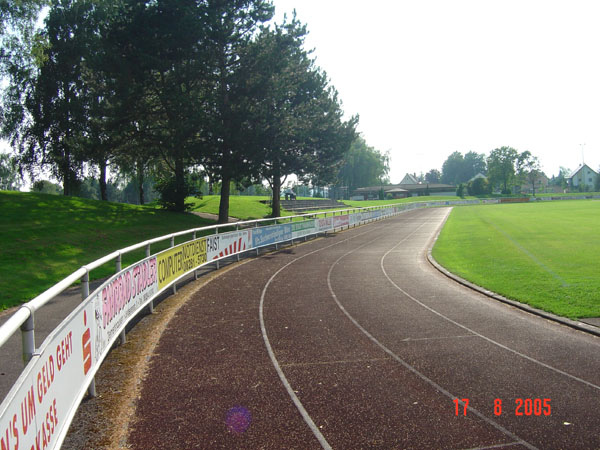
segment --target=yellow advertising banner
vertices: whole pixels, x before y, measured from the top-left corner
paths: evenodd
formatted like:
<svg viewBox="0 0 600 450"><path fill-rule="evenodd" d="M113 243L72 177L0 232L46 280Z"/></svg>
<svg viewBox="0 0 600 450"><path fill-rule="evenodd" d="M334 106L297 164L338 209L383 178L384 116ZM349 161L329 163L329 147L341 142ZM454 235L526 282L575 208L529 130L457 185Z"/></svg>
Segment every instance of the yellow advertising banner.
<svg viewBox="0 0 600 450"><path fill-rule="evenodd" d="M207 262L207 253L206 238L203 237L174 247L157 255L158 281L158 286L159 290L170 283L177 278L202 264Z"/></svg>

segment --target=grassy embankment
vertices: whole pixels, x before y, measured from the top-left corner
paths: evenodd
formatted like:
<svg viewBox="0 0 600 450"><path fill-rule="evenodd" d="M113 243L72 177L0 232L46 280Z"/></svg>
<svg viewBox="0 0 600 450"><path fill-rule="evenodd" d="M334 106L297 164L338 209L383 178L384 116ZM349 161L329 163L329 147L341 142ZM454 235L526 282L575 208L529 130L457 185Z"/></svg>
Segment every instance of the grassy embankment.
<svg viewBox="0 0 600 450"><path fill-rule="evenodd" d="M600 235L597 228L600 223L600 201L584 201L459 207L454 208L433 250L433 255L437 261L453 273L504 296L559 315L571 318L600 317L600 283L598 257L600 253Z"/></svg>
<svg viewBox="0 0 600 450"><path fill-rule="evenodd" d="M116 250L138 242L177 231L200 227L214 223L190 214L180 214L167 212L148 207L103 202L78 198L29 193L0 191L0 294L0 310L28 301L82 266ZM114 272L114 263L112 262L91 272L91 278L101 278ZM145 254L143 249L123 257L123 266L142 258ZM157 244L152 247L153 252L166 247L167 243L161 247Z"/></svg>

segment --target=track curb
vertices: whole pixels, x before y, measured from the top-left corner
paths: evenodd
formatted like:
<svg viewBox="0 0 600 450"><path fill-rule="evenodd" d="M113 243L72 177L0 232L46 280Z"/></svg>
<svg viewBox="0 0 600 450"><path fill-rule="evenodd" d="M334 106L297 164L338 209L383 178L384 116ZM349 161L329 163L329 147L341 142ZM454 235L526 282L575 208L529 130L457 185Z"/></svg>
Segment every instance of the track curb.
<svg viewBox="0 0 600 450"><path fill-rule="evenodd" d="M468 281L452 273L439 264L432 256L432 250L450 214L448 214L439 227L435 235L428 246L426 254L428 262L437 270L442 274L460 284L489 298L512 306L530 313L561 324L596 336L600 336L600 328L578 321L573 320L559 316L553 314L507 298L489 290Z"/></svg>

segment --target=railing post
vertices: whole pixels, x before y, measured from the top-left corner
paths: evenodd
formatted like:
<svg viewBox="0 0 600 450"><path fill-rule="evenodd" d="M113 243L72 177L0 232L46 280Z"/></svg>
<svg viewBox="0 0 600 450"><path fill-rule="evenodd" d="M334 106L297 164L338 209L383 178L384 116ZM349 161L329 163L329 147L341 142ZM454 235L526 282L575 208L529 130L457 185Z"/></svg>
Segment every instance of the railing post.
<svg viewBox="0 0 600 450"><path fill-rule="evenodd" d="M174 296L177 292L176 282L174 282L172 286L172 293ZM175 236L172 236L170 240L170 246L171 248L175 246Z"/></svg>
<svg viewBox="0 0 600 450"><path fill-rule="evenodd" d="M151 248L149 242L146 246L145 250L146 258L150 257L151 253ZM153 301L152 299L149 303L149 314L153 314L154 310L154 306Z"/></svg>
<svg viewBox="0 0 600 450"><path fill-rule="evenodd" d="M23 359L25 366L30 361L35 352L35 324L34 315L33 311L29 310L29 317L21 326L22 339Z"/></svg>
<svg viewBox="0 0 600 450"><path fill-rule="evenodd" d="M119 253L116 259L116 265L115 263L116 269L116 273L120 272L122 268L122 257L121 253ZM123 329L120 334L120 339L121 345L125 344L126 342L126 334L125 329Z"/></svg>
<svg viewBox="0 0 600 450"><path fill-rule="evenodd" d="M86 272L81 279L81 294L82 302L88 298L89 294L89 270L85 266ZM97 393L96 394L95 377L93 377L88 387L88 395L91 397L96 397Z"/></svg>
<svg viewBox="0 0 600 450"><path fill-rule="evenodd" d="M89 295L89 272L87 268L86 267L86 272L82 278L81 281L81 298L83 302Z"/></svg>
<svg viewBox="0 0 600 450"><path fill-rule="evenodd" d="M241 249L238 249L237 258L238 263L240 261ZM240 224L236 223L236 231L239 231L239 225Z"/></svg>
<svg viewBox="0 0 600 450"><path fill-rule="evenodd" d="M218 259L216 262L216 268L217 270L220 269L220 262ZM215 230L215 235L219 236L218 235L219 233L219 229L217 227Z"/></svg>
<svg viewBox="0 0 600 450"><path fill-rule="evenodd" d="M256 251L256 255L259 256L259 249L257 246ZM258 222L255 222L255 228L258 228Z"/></svg>

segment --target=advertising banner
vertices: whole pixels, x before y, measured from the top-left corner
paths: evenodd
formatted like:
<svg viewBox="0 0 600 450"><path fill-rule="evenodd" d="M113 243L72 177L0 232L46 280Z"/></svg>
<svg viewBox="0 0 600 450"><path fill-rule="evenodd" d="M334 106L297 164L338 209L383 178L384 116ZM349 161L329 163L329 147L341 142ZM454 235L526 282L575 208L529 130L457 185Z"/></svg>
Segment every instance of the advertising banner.
<svg viewBox="0 0 600 450"><path fill-rule="evenodd" d="M160 253L156 256L158 275L158 289L160 290L184 274L197 267L207 262L207 247L206 238L203 237L198 239L178 245L170 249Z"/></svg>
<svg viewBox="0 0 600 450"><path fill-rule="evenodd" d="M236 231L212 235L206 237L207 257L209 261L240 253L252 247L251 230L245 230L243 231Z"/></svg>
<svg viewBox="0 0 600 450"><path fill-rule="evenodd" d="M254 228L252 231L252 235L253 247L255 248L280 242L287 241L292 239L292 224L283 224L281 225L276 225Z"/></svg>
<svg viewBox="0 0 600 450"><path fill-rule="evenodd" d="M100 286L90 297L94 309L90 321L95 321L94 334L94 354L100 358L116 338L122 327L134 315L158 292L157 257L152 256L133 265L116 274Z"/></svg>
<svg viewBox="0 0 600 450"><path fill-rule="evenodd" d="M349 221L350 225L353 226L362 222L363 218L363 217L362 213L352 213L354 214L350 214Z"/></svg>
<svg viewBox="0 0 600 450"><path fill-rule="evenodd" d="M328 218L324 218L316 219L316 228L317 232L321 232L328 231L333 229L333 221L331 217L326 217Z"/></svg>
<svg viewBox="0 0 600 450"><path fill-rule="evenodd" d="M341 227L345 227L349 225L349 215L343 215L341 216L334 216L333 219L333 227L336 228Z"/></svg>
<svg viewBox="0 0 600 450"><path fill-rule="evenodd" d="M316 227L315 220L306 220L308 221L296 222L292 222L292 234L293 238L297 238L301 237L315 233Z"/></svg>
<svg viewBox="0 0 600 450"><path fill-rule="evenodd" d="M92 349L94 308L91 302L87 302L79 307L46 339L0 407L0 449L39 449L52 448L62 442L73 414L93 375L91 369L96 363Z"/></svg>

